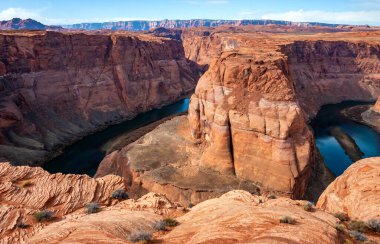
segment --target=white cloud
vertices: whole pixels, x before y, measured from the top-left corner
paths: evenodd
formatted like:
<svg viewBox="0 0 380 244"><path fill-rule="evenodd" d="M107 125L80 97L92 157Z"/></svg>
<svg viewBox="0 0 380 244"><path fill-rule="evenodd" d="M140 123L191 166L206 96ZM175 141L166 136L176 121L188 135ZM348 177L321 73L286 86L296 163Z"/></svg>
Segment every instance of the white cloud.
<svg viewBox="0 0 380 244"><path fill-rule="evenodd" d="M19 18L23 19L32 18L37 18L39 17L39 13L36 11L29 10L21 8L10 8L0 11L0 20L7 20L18 17Z"/></svg>
<svg viewBox="0 0 380 244"><path fill-rule="evenodd" d="M280 13L270 13L262 15L262 19L284 20L298 22L324 22L328 23L351 24L361 24L380 25L380 20L379 18L380 14L380 10L370 10L338 12L330 11L320 11L316 10L310 11L306 11L301 9L297 10Z"/></svg>

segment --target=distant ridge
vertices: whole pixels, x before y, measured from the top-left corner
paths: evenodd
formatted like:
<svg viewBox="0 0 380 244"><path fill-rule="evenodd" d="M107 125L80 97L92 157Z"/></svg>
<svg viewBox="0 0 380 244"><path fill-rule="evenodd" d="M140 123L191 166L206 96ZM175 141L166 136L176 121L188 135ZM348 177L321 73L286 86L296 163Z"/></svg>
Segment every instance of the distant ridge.
<svg viewBox="0 0 380 244"><path fill-rule="evenodd" d="M138 20L126 21L111 22L95 23L82 23L70 25L62 25L62 27L69 29L94 30L104 29L113 30L143 31L149 30L153 28L157 28L161 27L166 28L179 28L202 27L217 27L223 25L243 26L246 25L273 25L294 26L309 27L313 26L334 27L342 26L337 24L332 24L313 22L293 22L289 21L269 20L218 20L202 19L180 20L169 20L165 20L157 21L142 21Z"/></svg>
<svg viewBox="0 0 380 244"><path fill-rule="evenodd" d="M45 25L35 20L31 19L26 19L14 18L10 20L8 20L0 21L0 30L56 30L63 29L62 27Z"/></svg>

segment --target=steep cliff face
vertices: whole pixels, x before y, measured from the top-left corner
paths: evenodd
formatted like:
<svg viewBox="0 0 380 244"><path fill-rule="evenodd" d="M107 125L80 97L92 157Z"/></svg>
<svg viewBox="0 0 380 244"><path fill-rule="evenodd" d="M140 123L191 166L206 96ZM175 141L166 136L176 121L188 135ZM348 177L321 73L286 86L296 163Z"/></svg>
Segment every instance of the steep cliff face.
<svg viewBox="0 0 380 244"><path fill-rule="evenodd" d="M328 41L303 42L300 41L287 45L283 48L283 52L288 56L289 69L294 85L297 97L302 108L306 113L309 118L315 116L321 106L327 104L334 103L338 103L345 100L357 100L372 101L377 98L380 91L380 45L361 42L356 43L341 41Z"/></svg>
<svg viewBox="0 0 380 244"><path fill-rule="evenodd" d="M198 73L196 65L186 59L182 44L176 40L143 35L113 34L109 35L65 34L51 32L32 34L0 34L1 59L0 67L0 157L19 162L28 163L41 161L53 150L99 127L131 117L139 113L176 101L181 96L194 89Z"/></svg>
<svg viewBox="0 0 380 244"><path fill-rule="evenodd" d="M226 33L220 37L220 56L214 59L205 75L201 77L191 101L189 111L189 119L193 137L201 142L205 146L200 165L205 168L217 171L222 174L232 174L239 178L256 182L267 188L287 193L297 198L303 195L314 164L314 141L313 136L307 124L307 119L314 116L322 105L347 100L373 100L380 94L380 49L378 44L371 43L343 41L316 41L312 40L292 41L293 38L263 39L259 36L249 38L245 35L237 35L233 38Z"/></svg>
<svg viewBox="0 0 380 244"><path fill-rule="evenodd" d="M95 30L99 29L122 30L137 31L148 30L161 27L168 28L180 28L203 27L216 27L224 25L242 26L251 25L270 25L293 26L297 26L308 27L313 26L336 27L340 26L336 24L330 24L310 22L293 22L289 21L267 20L221 20L199 19L193 19L189 20L172 20L150 21L141 21L137 20L131 21L106 22L102 23L83 23L63 26L66 28L74 29Z"/></svg>

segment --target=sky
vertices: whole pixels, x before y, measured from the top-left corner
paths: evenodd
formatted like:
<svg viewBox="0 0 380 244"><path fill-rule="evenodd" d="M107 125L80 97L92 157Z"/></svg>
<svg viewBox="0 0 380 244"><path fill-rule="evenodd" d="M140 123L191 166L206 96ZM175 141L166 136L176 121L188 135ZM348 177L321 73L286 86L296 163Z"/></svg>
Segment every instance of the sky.
<svg viewBox="0 0 380 244"><path fill-rule="evenodd" d="M267 19L297 21L334 23L343 24L359 24L380 25L380 0L256 0L0 0L0 20L7 20L16 17L23 18L31 18L49 25L68 24L88 22L97 22L133 20L191 19Z"/></svg>

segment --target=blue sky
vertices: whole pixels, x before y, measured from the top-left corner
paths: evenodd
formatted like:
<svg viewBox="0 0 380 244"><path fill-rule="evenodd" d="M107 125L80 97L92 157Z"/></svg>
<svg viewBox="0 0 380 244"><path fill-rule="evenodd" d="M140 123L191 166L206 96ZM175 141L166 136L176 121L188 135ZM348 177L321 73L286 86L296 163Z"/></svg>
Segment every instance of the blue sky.
<svg viewBox="0 0 380 244"><path fill-rule="evenodd" d="M380 0L281 0L0 0L0 20L9 19L15 17L35 19L45 24L68 24L86 22L96 22L128 20L192 19L197 18L220 19L269 19L299 21L312 21L334 23L380 25Z"/></svg>

